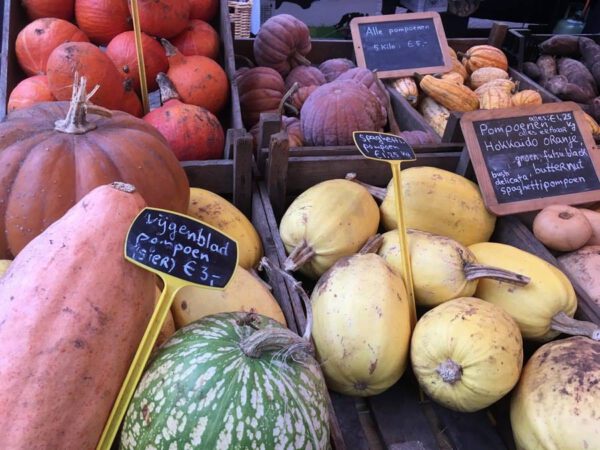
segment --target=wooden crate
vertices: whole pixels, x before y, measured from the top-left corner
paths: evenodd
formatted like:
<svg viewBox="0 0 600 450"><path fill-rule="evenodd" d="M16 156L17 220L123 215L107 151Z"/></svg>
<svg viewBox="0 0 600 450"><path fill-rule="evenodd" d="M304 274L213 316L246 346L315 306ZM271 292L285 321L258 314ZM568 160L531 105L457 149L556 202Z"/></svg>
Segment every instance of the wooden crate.
<svg viewBox="0 0 600 450"><path fill-rule="evenodd" d="M226 133L224 160L190 161L181 163L194 186L202 187L224 193L231 196L235 205L248 214L251 210L252 152L252 142L248 140L242 123L237 86L231 82L230 99L227 108L218 116ZM6 0L3 6L2 47L0 62L0 118L5 117L7 102L11 91L25 76L17 63L14 44L18 33L28 22L24 8L19 0ZM226 0L220 0L220 10L219 15L212 24L221 35L220 63L224 68L230 81L235 70L231 27Z"/></svg>
<svg viewBox="0 0 600 450"><path fill-rule="evenodd" d="M337 448L359 449L380 448L409 450L414 449L511 450L515 448L509 418L509 397L504 398L488 408L475 413L462 413L449 410L422 396L413 374L408 369L399 382L387 391L379 395L363 399L350 397L330 392L336 417L343 439ZM499 217L491 241L509 244L535 254L554 265L560 266L552 254L538 242L520 218L515 216ZM600 310L574 282L578 297L579 307L576 315L579 319L593 321L600 324ZM282 264L285 259L285 249L277 231L277 225L283 211L290 203L292 196L286 197L279 214L275 204L265 210L274 216L269 217L273 240ZM301 300L289 283L288 292L298 327L303 330L306 318ZM291 177L284 181L284 189L295 194L306 187L306 181ZM380 175L371 174L378 185L385 186L391 175L383 162ZM524 348L526 357L530 356L541 344L527 341ZM312 183L339 177L334 168L330 177L322 172ZM269 189L265 183L260 183L259 192L265 202L269 195ZM304 278L305 287L310 288L312 283ZM435 159L430 159L429 164L437 165Z"/></svg>

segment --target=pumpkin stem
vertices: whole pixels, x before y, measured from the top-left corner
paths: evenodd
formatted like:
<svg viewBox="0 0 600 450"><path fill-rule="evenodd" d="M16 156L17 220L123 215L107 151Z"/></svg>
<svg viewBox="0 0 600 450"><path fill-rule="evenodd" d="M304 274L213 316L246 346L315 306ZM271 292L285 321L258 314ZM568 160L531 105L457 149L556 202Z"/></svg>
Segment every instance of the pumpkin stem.
<svg viewBox="0 0 600 450"><path fill-rule="evenodd" d="M463 58L463 57L467 59L471 58L470 57L470 55L467 55L469 54L463 52L457 51L456 54L457 52L457 57L459 58Z"/></svg>
<svg viewBox="0 0 600 450"><path fill-rule="evenodd" d="M285 93L280 102L277 111L280 116L280 118L283 114L283 110L286 103L293 94L298 90L299 86L298 82L294 82L294 83L286 93Z"/></svg>
<svg viewBox="0 0 600 450"><path fill-rule="evenodd" d="M577 320L569 316L563 311L561 311L552 318L550 328L555 331L558 331L565 334L577 336L586 336L596 341L600 341L600 326L597 325L591 322Z"/></svg>
<svg viewBox="0 0 600 450"><path fill-rule="evenodd" d="M311 66L311 61L309 60L304 56L298 52L296 52L291 56L292 61L294 61L299 65Z"/></svg>
<svg viewBox="0 0 600 450"><path fill-rule="evenodd" d="M387 188L381 188L364 183L357 179L357 173L351 172L346 174L345 179L357 183L366 188L373 197L381 201L384 200L387 194Z"/></svg>
<svg viewBox="0 0 600 450"><path fill-rule="evenodd" d="M276 271L285 279L289 282L298 293L302 299L306 310L306 323L304 332L301 338L310 343L313 324L313 319L312 302L302 287L301 282L297 281L292 275L281 269L273 266L268 258L264 257L261 259L260 268L264 267L268 271Z"/></svg>
<svg viewBox="0 0 600 450"><path fill-rule="evenodd" d="M368 239L361 249L360 249L358 253L361 254L376 253L379 249L383 242L383 236L378 233L368 238Z"/></svg>
<svg viewBox="0 0 600 450"><path fill-rule="evenodd" d="M295 271L297 270L315 256L316 253L306 240L303 240L299 245L295 247L284 262L284 269L287 271Z"/></svg>
<svg viewBox="0 0 600 450"><path fill-rule="evenodd" d="M159 86L161 103L162 104L166 103L168 100L175 99L179 100L180 98L176 88L172 82L165 73L161 72L156 76L156 80Z"/></svg>
<svg viewBox="0 0 600 450"><path fill-rule="evenodd" d="M99 87L95 87L93 91L89 94L86 93L86 85L87 81L85 77L81 77L76 72L73 84L73 91L69 109L65 118L55 121L55 130L61 132L69 134L84 134L96 128L96 123L87 122L86 113L90 113L100 115L111 118L112 114L108 109L89 103L89 99L96 91Z"/></svg>
<svg viewBox="0 0 600 450"><path fill-rule="evenodd" d="M463 269L465 277L468 281L471 281L483 278L488 278L521 286L525 286L531 281L530 277L506 270L499 268L470 263L464 265Z"/></svg>
<svg viewBox="0 0 600 450"><path fill-rule="evenodd" d="M235 59L241 59L246 65L245 67L253 68L256 67L256 66L251 59L241 54L237 54L237 53L233 55Z"/></svg>
<svg viewBox="0 0 600 450"><path fill-rule="evenodd" d="M177 48L166 39L161 37L160 42L165 50L166 54L168 58L172 57L178 54L178 52Z"/></svg>
<svg viewBox="0 0 600 450"><path fill-rule="evenodd" d="M424 76L416 72L413 75L413 77L417 83L417 84L421 84L420 83L424 77Z"/></svg>
<svg viewBox="0 0 600 450"><path fill-rule="evenodd" d="M281 352L285 359L289 358L300 362L305 360L307 356L312 356L314 352L311 342L304 339L288 329L282 328L267 328L256 331L242 340L239 345L243 353L247 356L253 358L260 358L264 352Z"/></svg>
<svg viewBox="0 0 600 450"><path fill-rule="evenodd" d="M136 191L136 189L134 185L128 183L116 181L112 183L111 182L111 187L117 190L127 193L132 193Z"/></svg>
<svg viewBox="0 0 600 450"><path fill-rule="evenodd" d="M447 359L441 363L437 366L436 370L444 382L451 384L458 382L462 376L462 367L451 359Z"/></svg>

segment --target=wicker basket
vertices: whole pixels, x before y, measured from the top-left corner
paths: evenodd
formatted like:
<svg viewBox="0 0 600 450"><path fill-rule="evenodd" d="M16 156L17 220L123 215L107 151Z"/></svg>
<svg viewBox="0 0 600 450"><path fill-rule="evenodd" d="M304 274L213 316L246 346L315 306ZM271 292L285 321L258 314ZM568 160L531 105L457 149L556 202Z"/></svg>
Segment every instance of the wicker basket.
<svg viewBox="0 0 600 450"><path fill-rule="evenodd" d="M231 23L234 24L234 38L246 38L250 37L251 27L251 17L253 2L250 0L244 2L240 1L233 1L229 0L228 4Z"/></svg>

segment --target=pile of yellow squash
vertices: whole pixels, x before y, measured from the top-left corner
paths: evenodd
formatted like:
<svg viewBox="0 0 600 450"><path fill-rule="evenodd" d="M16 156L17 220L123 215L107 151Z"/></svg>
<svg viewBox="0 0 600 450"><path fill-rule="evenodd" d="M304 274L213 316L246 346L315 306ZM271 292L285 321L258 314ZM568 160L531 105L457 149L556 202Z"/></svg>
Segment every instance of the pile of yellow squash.
<svg viewBox="0 0 600 450"><path fill-rule="evenodd" d="M402 187L416 305L428 309L412 329L411 301L404 283L392 185L385 189L368 186L353 178L329 180L309 188L290 204L280 223L280 234L289 256L285 267L315 281L312 291L313 335L316 351L330 390L354 396L378 395L399 381L409 363L422 389L430 398L451 409L469 412L484 409L513 390L511 415L518 448L600 448L600 427L591 426L592 417L600 417L600 327L573 319L577 304L575 292L568 278L560 270L536 256L509 245L489 242L497 219L486 210L477 185L459 175L430 166L403 170ZM545 343L563 333L578 336L544 344L523 369L523 338ZM586 395L596 400L577 400L587 388ZM583 366L595 369L595 375L586 374ZM386 233L373 239L378 230ZM545 396L539 402L533 395Z"/></svg>

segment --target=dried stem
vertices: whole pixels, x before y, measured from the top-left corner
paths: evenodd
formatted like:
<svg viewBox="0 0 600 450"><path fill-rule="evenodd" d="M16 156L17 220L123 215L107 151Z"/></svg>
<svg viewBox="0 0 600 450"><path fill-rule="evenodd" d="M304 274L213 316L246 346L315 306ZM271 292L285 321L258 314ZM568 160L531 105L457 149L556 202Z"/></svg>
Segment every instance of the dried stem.
<svg viewBox="0 0 600 450"><path fill-rule="evenodd" d="M376 253L379 249L383 243L383 236L380 234L375 234L369 238L363 246L358 253L361 254Z"/></svg>
<svg viewBox="0 0 600 450"><path fill-rule="evenodd" d="M387 194L387 188L381 188L364 183L357 179L357 174L352 172L346 174L345 179L351 181L355 182L366 188L373 197L383 202Z"/></svg>
<svg viewBox="0 0 600 450"><path fill-rule="evenodd" d="M578 336L586 336L596 341L600 341L600 327L597 325L591 322L577 320L569 316L564 312L561 311L552 318L550 327L552 330L571 335Z"/></svg>
<svg viewBox="0 0 600 450"><path fill-rule="evenodd" d="M469 263L464 266L463 269L465 277L468 281L471 281L483 278L488 278L521 286L525 286L531 281L530 277L506 270L499 268L476 264Z"/></svg>
<svg viewBox="0 0 600 450"><path fill-rule="evenodd" d="M316 253L306 240L304 240L297 246L296 246L285 261L284 264L284 269L288 271L295 271L297 270L315 256Z"/></svg>

